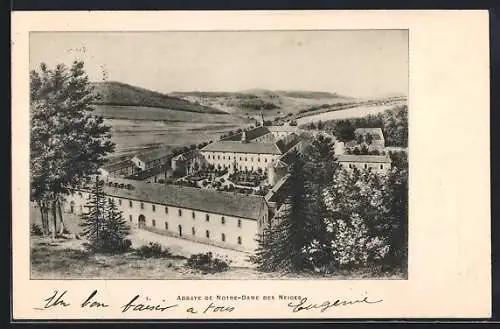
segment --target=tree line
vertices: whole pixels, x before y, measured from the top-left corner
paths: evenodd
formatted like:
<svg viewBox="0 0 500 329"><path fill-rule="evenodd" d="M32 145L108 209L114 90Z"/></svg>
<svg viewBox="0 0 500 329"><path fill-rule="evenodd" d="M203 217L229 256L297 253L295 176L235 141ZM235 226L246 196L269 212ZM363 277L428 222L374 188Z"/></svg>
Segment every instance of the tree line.
<svg viewBox="0 0 500 329"><path fill-rule="evenodd" d="M322 130L331 130L338 140L343 142L355 139L354 132L355 128L381 128L385 137L386 146L408 147L408 109L406 105L401 105L380 113L359 118L326 121L322 122L321 120L316 123L312 122L304 128Z"/></svg>

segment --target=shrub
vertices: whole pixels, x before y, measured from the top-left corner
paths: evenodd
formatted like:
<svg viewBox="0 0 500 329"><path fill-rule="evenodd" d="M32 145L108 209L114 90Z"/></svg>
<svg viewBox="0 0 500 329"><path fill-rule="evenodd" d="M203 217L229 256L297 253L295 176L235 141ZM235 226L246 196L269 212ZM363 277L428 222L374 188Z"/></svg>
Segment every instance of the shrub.
<svg viewBox="0 0 500 329"><path fill-rule="evenodd" d="M130 239L122 239L117 245L116 252L119 253L123 253L129 251L131 247L132 243Z"/></svg>
<svg viewBox="0 0 500 329"><path fill-rule="evenodd" d="M167 249L163 250L161 245L159 243L155 242L150 242L146 245L143 245L139 247L139 248L135 250L135 254L142 257L146 258L150 258L154 257L156 258L172 256L169 250Z"/></svg>
<svg viewBox="0 0 500 329"><path fill-rule="evenodd" d="M214 273L227 271L229 268L228 262L218 258L214 257L211 252L204 253L194 254L189 257L187 261L186 266L193 269L200 270L204 273Z"/></svg>
<svg viewBox="0 0 500 329"><path fill-rule="evenodd" d="M31 235L36 236L42 236L43 234L43 232L39 224L34 223L31 225L31 229L30 231Z"/></svg>
<svg viewBox="0 0 500 329"><path fill-rule="evenodd" d="M219 182L220 181L222 183L226 182L225 181L225 179L224 178L220 178Z"/></svg>

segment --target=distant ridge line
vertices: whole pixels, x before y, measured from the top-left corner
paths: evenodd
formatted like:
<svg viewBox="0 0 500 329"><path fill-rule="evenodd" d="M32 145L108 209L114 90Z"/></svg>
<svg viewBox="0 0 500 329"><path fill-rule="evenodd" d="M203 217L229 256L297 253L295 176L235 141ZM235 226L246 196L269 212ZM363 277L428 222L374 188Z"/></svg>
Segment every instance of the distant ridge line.
<svg viewBox="0 0 500 329"><path fill-rule="evenodd" d="M226 112L207 106L199 104L158 92L116 81L106 81L102 82L92 82L91 84L94 88L94 92L101 98L93 103L99 105L132 106L151 107L198 113L219 114L227 114Z"/></svg>

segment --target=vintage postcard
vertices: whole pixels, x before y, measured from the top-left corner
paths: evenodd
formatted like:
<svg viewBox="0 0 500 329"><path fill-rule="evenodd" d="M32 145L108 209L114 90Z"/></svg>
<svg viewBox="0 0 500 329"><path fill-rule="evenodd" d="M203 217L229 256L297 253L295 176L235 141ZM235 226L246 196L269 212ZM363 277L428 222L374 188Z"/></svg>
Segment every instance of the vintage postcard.
<svg viewBox="0 0 500 329"><path fill-rule="evenodd" d="M488 318L490 314L489 114L488 12L420 11L325 11L241 12L14 12L12 29L13 197L13 316L14 320L47 319L153 319L157 320L287 318L422 318L433 317Z"/></svg>

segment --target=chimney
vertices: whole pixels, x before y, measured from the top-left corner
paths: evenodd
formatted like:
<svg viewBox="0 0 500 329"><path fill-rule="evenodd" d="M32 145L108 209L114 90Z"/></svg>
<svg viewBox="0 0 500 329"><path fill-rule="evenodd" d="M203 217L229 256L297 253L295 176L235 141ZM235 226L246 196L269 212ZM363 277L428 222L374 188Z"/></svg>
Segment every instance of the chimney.
<svg viewBox="0 0 500 329"><path fill-rule="evenodd" d="M246 143L247 142L246 137L246 132L244 131L242 132L241 141L242 143Z"/></svg>

